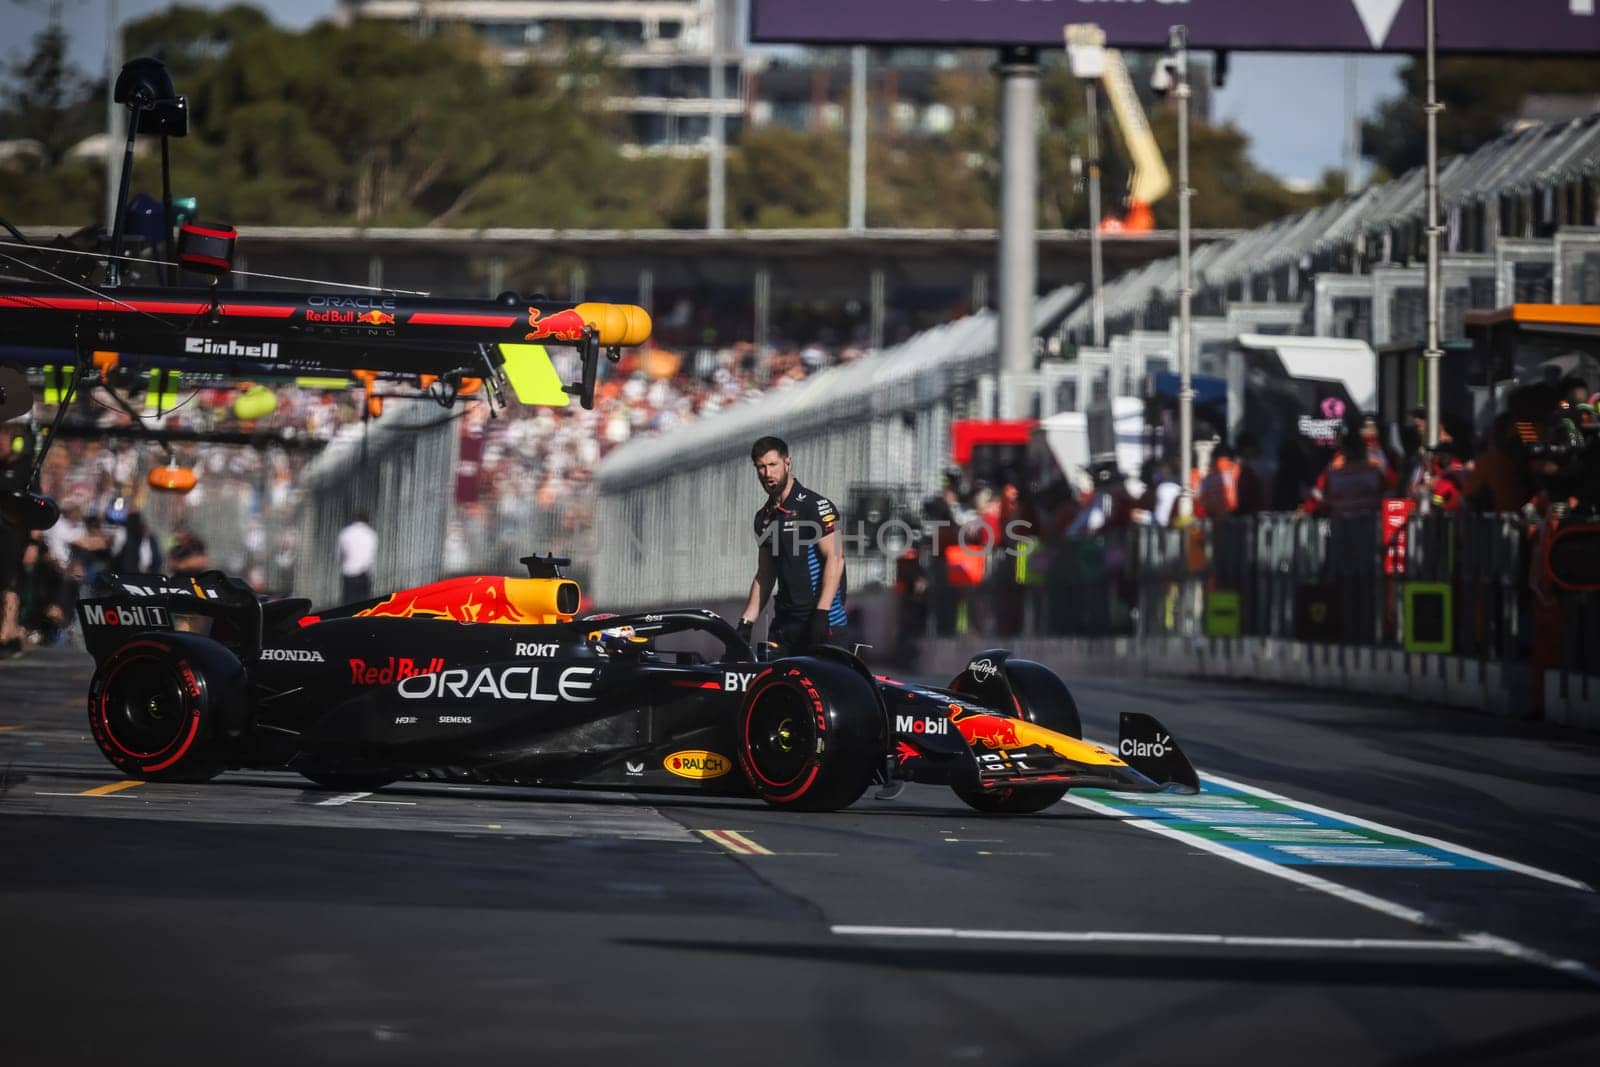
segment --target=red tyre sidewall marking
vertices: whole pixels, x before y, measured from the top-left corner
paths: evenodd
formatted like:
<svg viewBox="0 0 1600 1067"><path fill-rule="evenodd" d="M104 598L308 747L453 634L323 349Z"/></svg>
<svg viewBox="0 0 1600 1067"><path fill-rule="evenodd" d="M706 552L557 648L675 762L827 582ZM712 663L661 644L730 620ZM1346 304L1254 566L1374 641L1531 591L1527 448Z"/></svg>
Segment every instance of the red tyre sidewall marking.
<svg viewBox="0 0 1600 1067"><path fill-rule="evenodd" d="M155 660L173 651L165 645L152 641L137 641L124 646L117 653L118 660L99 688L98 701L91 697L91 728L104 751L108 742L118 753L106 752L117 765L157 758L172 752L164 761L139 768L146 773L154 773L173 765L192 747L200 725L200 686L186 660L180 660L176 666L180 669L188 698L186 712L190 719L188 733L152 753L138 753L124 745L116 736L109 721L108 703L109 691L117 676L133 664ZM140 649L153 649L158 655L133 655Z"/></svg>
<svg viewBox="0 0 1600 1067"><path fill-rule="evenodd" d="M804 782L792 793L772 796L773 800L786 801L803 795L813 782L819 772L815 751L809 754L808 759L802 770L793 777L783 781L774 781L761 773L751 755L750 729L754 711L762 696L772 689L781 686L791 677L800 682L803 694L811 701L819 723L825 725L825 712L812 684L798 672L779 678L775 678L752 693L745 707L741 732L742 742L739 748L739 757L749 775L774 789L782 789L792 785L804 775Z"/></svg>

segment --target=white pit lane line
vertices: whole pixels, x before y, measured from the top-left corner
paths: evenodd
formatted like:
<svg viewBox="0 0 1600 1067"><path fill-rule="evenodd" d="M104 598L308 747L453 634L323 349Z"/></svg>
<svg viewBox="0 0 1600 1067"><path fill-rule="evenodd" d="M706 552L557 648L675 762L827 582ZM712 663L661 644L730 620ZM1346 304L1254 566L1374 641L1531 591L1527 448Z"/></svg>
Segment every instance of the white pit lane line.
<svg viewBox="0 0 1600 1067"><path fill-rule="evenodd" d="M842 936L920 938L1047 943L1101 943L1182 945L1371 951L1493 952L1489 947L1462 940L1435 939L1328 938L1110 931L1042 931L858 925L836 925L829 927L832 933Z"/></svg>
<svg viewBox="0 0 1600 1067"><path fill-rule="evenodd" d="M1600 986L1600 970L1581 961L1554 956L1536 948L1486 932L1462 931L1419 910L1308 873L1304 868L1276 864L1154 820L1121 818L1122 824L1170 838L1244 866L1452 938L1465 945L1560 972L1592 985ZM1201 774L1203 779L1312 810L1310 806L1209 774ZM1119 810L1069 793L1062 801L1097 813L1121 817ZM1387 831L1381 824L1365 822L1323 809L1314 809L1326 814ZM1478 854L1479 856L1514 871L1524 866ZM1555 874L1560 884L1586 889L1590 887ZM1437 842L1438 847L1468 853L1446 842ZM1402 831L1392 831L1408 837L1424 840Z"/></svg>
<svg viewBox="0 0 1600 1067"><path fill-rule="evenodd" d="M317 802L315 806L342 806L372 796L372 791L355 792L337 795L328 799Z"/></svg>

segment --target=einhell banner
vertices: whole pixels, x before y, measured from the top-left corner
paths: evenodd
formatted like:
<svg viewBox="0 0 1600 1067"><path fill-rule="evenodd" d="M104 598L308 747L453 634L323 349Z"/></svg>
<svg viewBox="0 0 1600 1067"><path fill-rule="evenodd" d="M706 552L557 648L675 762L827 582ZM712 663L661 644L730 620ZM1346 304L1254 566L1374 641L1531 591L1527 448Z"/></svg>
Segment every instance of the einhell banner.
<svg viewBox="0 0 1600 1067"><path fill-rule="evenodd" d="M1164 49L1171 25L1187 25L1191 48L1269 51L1420 52L1424 49L1425 0L751 0L751 37L755 42L850 43L890 45L1032 45L1062 48L1064 23L1095 22L1105 30L1109 45L1126 49ZM1575 54L1600 52L1600 0L1436 0L1439 48L1442 52Z"/></svg>

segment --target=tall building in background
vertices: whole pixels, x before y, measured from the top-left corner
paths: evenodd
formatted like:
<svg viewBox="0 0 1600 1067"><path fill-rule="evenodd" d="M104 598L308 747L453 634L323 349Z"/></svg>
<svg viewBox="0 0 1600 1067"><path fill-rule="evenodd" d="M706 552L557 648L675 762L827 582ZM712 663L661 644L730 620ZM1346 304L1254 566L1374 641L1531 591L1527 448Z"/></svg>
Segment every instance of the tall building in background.
<svg viewBox="0 0 1600 1067"><path fill-rule="evenodd" d="M382 19L425 34L444 24L468 25L513 65L554 61L566 49L587 45L606 49L625 77L626 91L607 100L607 106L628 116L631 152L700 155L711 146L710 116L723 114L728 143L736 142L742 129L774 125L811 130L843 128L849 108L849 49L748 48L742 0L341 0L343 18ZM941 79L986 82L993 78L994 49L873 49L869 69L871 130L912 137L945 135L960 117L939 97ZM1209 113L1210 65L1195 56L1193 113L1202 119ZM1148 84L1153 55L1128 55L1127 60L1137 91L1149 110L1154 102ZM720 55L724 73L721 99L712 98L712 54Z"/></svg>
<svg viewBox="0 0 1600 1067"><path fill-rule="evenodd" d="M341 0L343 17L392 21L425 33L442 24L466 24L499 50L507 64L541 63L572 47L587 45L608 49L614 63L627 74L627 90L607 100L607 106L627 115L632 135L629 147L635 151L696 154L709 148L711 115L724 115L728 140L735 140L748 112L748 91L761 60L743 47L744 34L740 0ZM711 91L712 54L719 56L724 69L722 98L714 101Z"/></svg>

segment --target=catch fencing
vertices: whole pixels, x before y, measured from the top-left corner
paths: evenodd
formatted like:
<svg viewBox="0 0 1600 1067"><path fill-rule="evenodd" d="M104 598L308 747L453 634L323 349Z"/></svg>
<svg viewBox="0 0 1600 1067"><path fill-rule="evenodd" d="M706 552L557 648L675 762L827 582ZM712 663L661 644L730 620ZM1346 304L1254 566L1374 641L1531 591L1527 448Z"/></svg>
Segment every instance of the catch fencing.
<svg viewBox="0 0 1600 1067"><path fill-rule="evenodd" d="M462 574L526 574L520 559L531 553L571 557L574 565L566 572L582 584L589 575L593 523L591 497L581 493L553 502L537 502L530 486L510 484L458 495L461 413L419 403L393 409L380 420L345 431L300 475L291 542L284 550L288 588L320 605L337 603L340 595L337 542L339 532L359 513L366 513L378 536L379 547L372 577L375 592L400 589Z"/></svg>
<svg viewBox="0 0 1600 1067"><path fill-rule="evenodd" d="M930 603L925 614L908 613L927 632L967 629L1011 636L1265 637L1457 655L1486 660L1529 659L1540 653L1575 666L1600 651L1600 614L1588 594L1560 594L1539 582L1537 529L1515 514L1429 514L1386 523L1380 514L1326 518L1289 513L1266 513L1171 528L1133 525L1038 545L1019 572L1014 557L996 552L982 581L967 588L929 582L930 595L954 597L954 607Z"/></svg>
<svg viewBox="0 0 1600 1067"><path fill-rule="evenodd" d="M345 430L304 470L299 483L292 585L295 594L308 597L318 606L338 603L341 584L337 548L338 532L364 511L378 535L379 546L372 576L375 590L404 588L444 577L452 562L446 551L454 518L453 497L458 446L457 413L446 413L431 405L413 404L391 410L383 419ZM462 557L463 568L472 561Z"/></svg>

